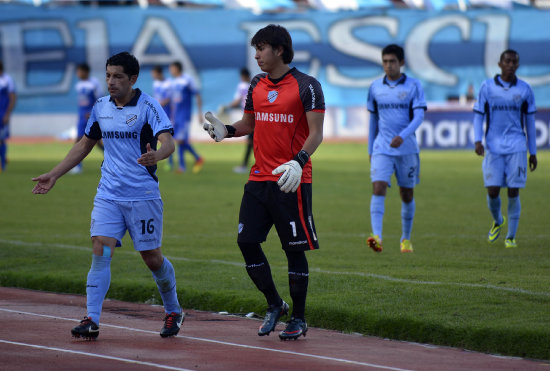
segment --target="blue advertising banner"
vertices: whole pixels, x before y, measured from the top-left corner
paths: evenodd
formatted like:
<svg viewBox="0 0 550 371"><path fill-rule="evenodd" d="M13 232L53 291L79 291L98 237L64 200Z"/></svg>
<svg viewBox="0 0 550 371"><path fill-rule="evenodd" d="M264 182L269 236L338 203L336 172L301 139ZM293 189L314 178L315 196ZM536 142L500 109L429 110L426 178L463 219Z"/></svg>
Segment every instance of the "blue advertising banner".
<svg viewBox="0 0 550 371"><path fill-rule="evenodd" d="M137 86L147 92L152 91L151 67L157 64L166 65L175 60L181 61L185 69L197 77L201 86L205 110L212 110L232 100L234 89L238 82L238 71L243 65L258 73L249 41L258 29L269 23L277 23L289 28L294 40L295 56L293 65L317 77L323 86L328 106L347 107L364 106L368 86L383 73L380 63L380 51L385 44L394 43L403 44L406 54L406 72L422 81L428 101L444 101L452 97L466 94L469 87L478 89L482 81L499 71L497 64L500 52L509 47L515 49L521 54L521 66L517 73L532 85L539 107L550 107L550 33L546 32L549 13L541 10L482 10L463 12L426 12L410 10L396 10L329 13L315 12L268 14L257 15L243 10L210 10L122 7L39 7L9 5L0 5L0 53L6 70L16 81L19 97L16 113L62 113L75 112L75 65L86 60L92 67L93 74L102 81L106 57L126 49L137 56L143 68Z"/></svg>

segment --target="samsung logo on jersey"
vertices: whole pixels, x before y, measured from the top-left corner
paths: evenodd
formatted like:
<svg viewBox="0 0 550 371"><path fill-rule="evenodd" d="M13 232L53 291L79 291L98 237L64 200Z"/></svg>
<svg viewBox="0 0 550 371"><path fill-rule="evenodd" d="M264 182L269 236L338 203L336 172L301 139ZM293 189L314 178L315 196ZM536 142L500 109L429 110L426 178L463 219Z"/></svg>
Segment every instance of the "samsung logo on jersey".
<svg viewBox="0 0 550 371"><path fill-rule="evenodd" d="M409 104L401 103L381 103L383 104L378 104L378 109L409 109Z"/></svg>
<svg viewBox="0 0 550 371"><path fill-rule="evenodd" d="M137 132L123 131L103 131L102 134L102 138L107 139L138 139L138 135Z"/></svg>
<svg viewBox="0 0 550 371"><path fill-rule="evenodd" d="M269 112L255 112L255 120L260 121L280 123L293 123L294 119L292 114L269 113L267 113Z"/></svg>
<svg viewBox="0 0 550 371"><path fill-rule="evenodd" d="M492 112L493 111L520 111L520 107L519 106L507 105L495 105L491 107Z"/></svg>

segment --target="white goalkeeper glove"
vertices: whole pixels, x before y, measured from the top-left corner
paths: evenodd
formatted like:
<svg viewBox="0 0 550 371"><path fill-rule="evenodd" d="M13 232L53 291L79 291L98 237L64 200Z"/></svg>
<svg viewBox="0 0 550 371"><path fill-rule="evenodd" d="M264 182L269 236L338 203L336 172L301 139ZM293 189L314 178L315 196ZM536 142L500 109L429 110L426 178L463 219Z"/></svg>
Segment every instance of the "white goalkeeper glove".
<svg viewBox="0 0 550 371"><path fill-rule="evenodd" d="M205 119L210 123L204 123L203 126L204 130L207 131L211 138L218 142L222 141L228 134L228 130L224 124L210 112L206 112Z"/></svg>
<svg viewBox="0 0 550 371"><path fill-rule="evenodd" d="M301 182L302 170L305 165L309 160L309 154L305 150L301 150L294 158L294 159L283 164L278 167L272 171L272 174L275 175L282 173L284 174L280 177L277 183L281 191L286 193L290 192L294 192L297 190L300 183Z"/></svg>

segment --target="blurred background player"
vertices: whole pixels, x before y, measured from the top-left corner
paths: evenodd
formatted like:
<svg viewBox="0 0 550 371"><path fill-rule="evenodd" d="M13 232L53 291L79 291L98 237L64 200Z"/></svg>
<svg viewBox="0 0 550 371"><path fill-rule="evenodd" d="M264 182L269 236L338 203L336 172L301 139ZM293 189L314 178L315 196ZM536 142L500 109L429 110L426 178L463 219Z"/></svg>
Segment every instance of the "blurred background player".
<svg viewBox="0 0 550 371"><path fill-rule="evenodd" d="M153 94L154 98L158 101L164 110L168 118L172 121L172 84L171 80L165 78L162 66L158 65L154 66L151 72L153 80ZM166 170L171 171L173 168L173 155L171 154L168 159L166 166Z"/></svg>
<svg viewBox="0 0 550 371"><path fill-rule="evenodd" d="M522 80L518 79L515 73L519 66L519 55L516 51L508 49L502 53L498 64L501 70L501 74L485 81L480 88L478 99L474 107L474 120L475 152L480 156L484 156L482 168L487 195L488 206L493 218L493 224L488 234L488 241L492 243L497 240L506 221L501 212L500 187L508 187L508 231L505 241L505 248L513 248L518 246L515 237L519 222L521 209L519 194L519 188L525 188L527 173L527 147L529 151L529 167L532 172L537 168L536 145L535 116L536 108L534 94L529 84ZM483 132L483 122L486 115L487 119L485 138L487 152L482 144ZM525 135L524 126L527 132L527 141Z"/></svg>
<svg viewBox="0 0 550 371"><path fill-rule="evenodd" d="M382 51L382 61L385 74L383 78L375 80L369 88L367 107L370 113L370 118L368 144L368 151L371 164L371 179L373 186L373 193L370 207L372 234L367 240L367 245L376 252L382 252L382 232L385 197L393 173L395 173L402 201L402 232L400 250L404 253L413 251L412 244L410 239L415 211L414 188L419 181L419 149L415 134L416 130L423 121L424 113L427 107L422 87L419 81L401 73L401 67L405 64L403 47L392 44L385 47Z"/></svg>
<svg viewBox="0 0 550 371"><path fill-rule="evenodd" d="M78 117L76 143L84 136L86 125L91 113L93 106L98 98L102 95L102 90L99 81L94 77L90 77L90 66L86 63L77 64L76 73L78 80L75 89L77 93L78 105ZM82 172L82 163L80 163L69 172L75 174ZM98 146L103 149L101 142L98 142Z"/></svg>
<svg viewBox="0 0 550 371"><path fill-rule="evenodd" d="M195 163L192 169L193 173L198 173L202 169L203 161L202 157L198 154L190 143L190 129L192 114L192 109L193 97L195 97L198 112L200 120L202 120L202 99L194 80L189 74L183 73L183 68L181 62L173 62L170 66L170 72L173 77L172 84L172 93L174 129L174 137L178 145L179 166L177 172L186 172L185 157L185 151L190 152L195 159Z"/></svg>
<svg viewBox="0 0 550 371"><path fill-rule="evenodd" d="M246 68L242 68L240 71L240 78L241 80L237 86L234 96L234 100L228 105L222 108L223 112L225 112L230 109L241 108L241 110L244 110L247 96L250 85L250 71ZM233 171L236 173L244 173L248 172L248 164L251 153L253 149L253 132L247 136L247 141L246 146L245 153L242 164L240 166L234 167Z"/></svg>
<svg viewBox="0 0 550 371"><path fill-rule="evenodd" d="M312 166L309 158L322 142L325 105L323 92L320 83L314 78L288 66L294 55L290 34L284 27L271 24L257 32L250 42L256 49L255 59L264 73L257 75L251 83L242 120L226 126L208 112L206 118L211 122L203 126L217 142L227 137L239 137L255 132L254 145L255 161L245 188L240 210L237 242L245 260L247 272L256 286L264 295L269 306L263 322L258 331L259 336L269 335L275 328L280 317L288 313L289 305L281 299L275 286L268 261L261 247L274 223L288 262L289 291L293 302L292 316L285 329L278 334L282 340L295 339L307 333L305 309L309 275L309 270L305 251L319 249L312 212Z"/></svg>
<svg viewBox="0 0 550 371"><path fill-rule="evenodd" d="M7 161L7 140L9 137L9 121L16 102L16 92L15 85L12 78L4 72L3 62L0 60L0 172L4 172Z"/></svg>
<svg viewBox="0 0 550 371"><path fill-rule="evenodd" d="M90 234L93 248L92 263L87 279L87 315L71 332L74 337L97 338L103 301L110 285L111 276L110 263L116 246L120 246L123 237L128 230L135 248L151 271L161 296L166 314L164 325L159 334L163 337L174 336L179 332L184 316L177 298L175 273L172 265L161 251L163 223L163 208L156 171L158 161L167 158L174 150L172 125L157 101L133 87L139 76L139 63L134 56L125 51L109 58L106 63L106 81L110 96L100 98L94 106L86 127L84 137L74 145L65 158L49 172L32 179L38 182L33 189L34 194L46 194L53 188L57 180L84 159L100 139L104 138L105 158L101 166L101 179L98 186L91 217ZM157 140L162 144L157 151Z"/></svg>

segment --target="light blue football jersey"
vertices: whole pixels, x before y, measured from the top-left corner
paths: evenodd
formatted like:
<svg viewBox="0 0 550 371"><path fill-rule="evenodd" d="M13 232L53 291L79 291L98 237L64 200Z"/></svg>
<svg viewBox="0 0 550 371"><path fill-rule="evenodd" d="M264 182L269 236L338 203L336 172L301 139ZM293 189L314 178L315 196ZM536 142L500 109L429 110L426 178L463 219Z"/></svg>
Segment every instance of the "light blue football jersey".
<svg viewBox="0 0 550 371"><path fill-rule="evenodd" d="M4 73L0 75L0 127L2 127L3 123L1 119L5 114L9 106L10 99L9 98L10 94L16 92L15 85L13 79L8 75Z"/></svg>
<svg viewBox="0 0 550 371"><path fill-rule="evenodd" d="M198 93L198 89L192 77L188 74L184 74L172 80L172 95L174 124L177 125L188 123L191 119L193 96Z"/></svg>
<svg viewBox="0 0 550 371"><path fill-rule="evenodd" d="M414 131L416 128L409 127L413 118L413 110L418 109L427 110L427 105L424 96L423 88L418 80L402 74L401 78L396 82L388 81L386 76L376 80L370 85L367 102L367 109L373 114L378 116L378 125L373 147L373 154L382 154L396 156L419 153L419 148ZM396 148L389 147L394 137L400 135L404 141L400 147Z"/></svg>
<svg viewBox="0 0 550 371"><path fill-rule="evenodd" d="M146 144L150 143L152 149L157 150L157 136L165 131L173 134L172 125L159 103L148 95L137 89L133 99L123 107L117 107L114 101L108 96L98 99L94 106L86 127L85 136L96 140L103 139L104 147L104 160L101 168L102 176L97 189L97 197L113 200L124 201L132 201L154 199L160 199L160 194L156 172L156 165L146 167L137 163L137 159L146 151Z"/></svg>
<svg viewBox="0 0 550 371"><path fill-rule="evenodd" d="M96 101L101 95L102 91L101 86L98 80L91 76L88 80L79 80L75 86L76 91L78 96L78 108L79 119L83 119L86 120L88 115L91 111Z"/></svg>
<svg viewBox="0 0 550 371"><path fill-rule="evenodd" d="M160 102L166 99L171 100L166 104L161 106L169 118L171 118L171 111L172 101L171 103L172 95L172 81L168 79L163 80L155 80L153 83L153 95L156 100Z"/></svg>
<svg viewBox="0 0 550 371"><path fill-rule="evenodd" d="M480 89L478 99L474 107L474 112L484 115L487 123L485 132L486 146L489 151L495 154L507 154L526 151L527 147L525 131L526 115L535 114L536 108L534 94L528 83L516 78L510 83L503 82L498 74L492 79L485 80ZM476 131L475 141L481 141L482 128ZM536 151L534 134L533 138L529 138L531 149ZM526 129L534 133L534 127ZM529 125L534 125L533 119Z"/></svg>

